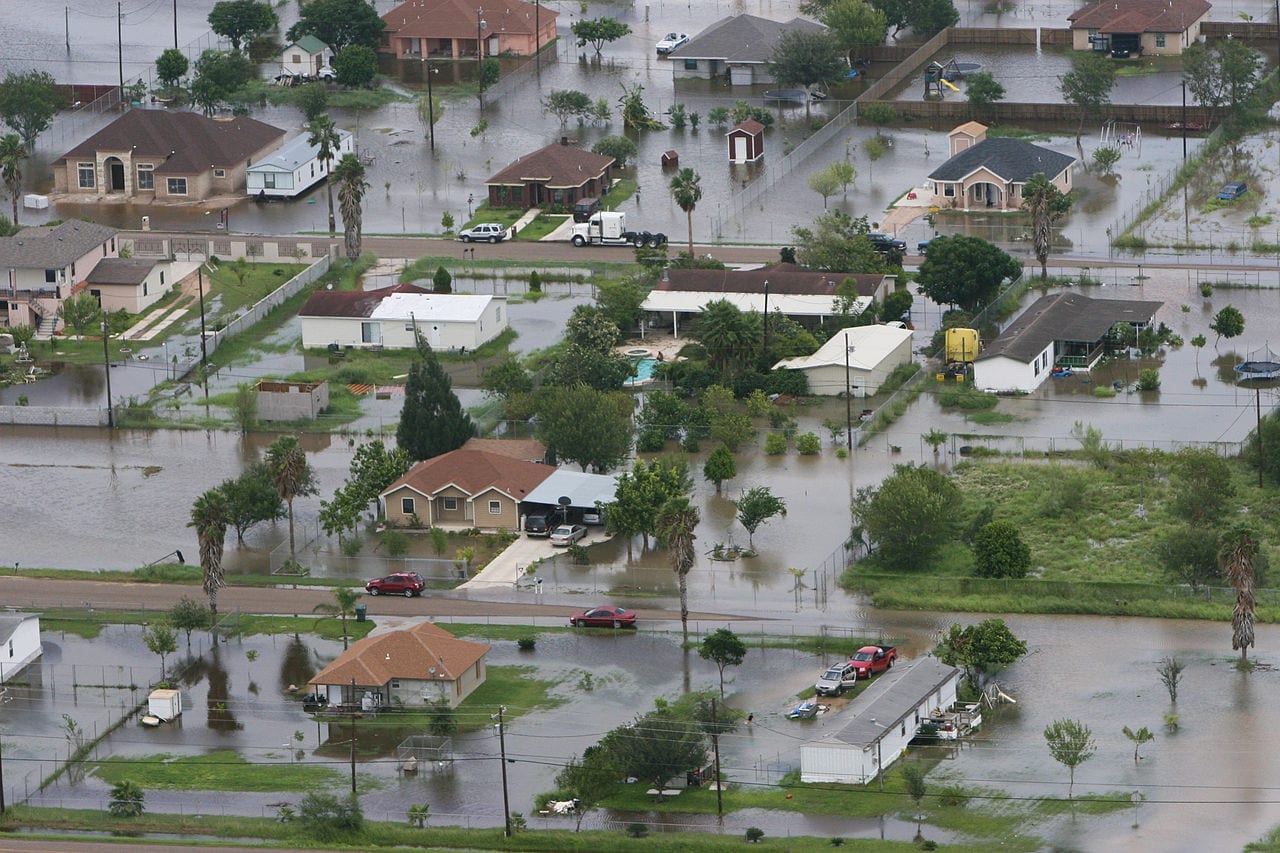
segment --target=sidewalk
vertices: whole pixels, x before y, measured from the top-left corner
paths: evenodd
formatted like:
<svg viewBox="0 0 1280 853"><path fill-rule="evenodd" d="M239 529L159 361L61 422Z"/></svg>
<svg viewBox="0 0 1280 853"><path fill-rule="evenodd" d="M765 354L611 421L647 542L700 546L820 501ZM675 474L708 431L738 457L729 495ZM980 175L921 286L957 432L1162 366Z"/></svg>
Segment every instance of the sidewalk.
<svg viewBox="0 0 1280 853"><path fill-rule="evenodd" d="M566 553L564 549L551 546L548 539L521 535L518 539L499 554L477 575L456 588L460 590L491 589L497 587L513 587L535 561ZM585 546L605 541L610 538L603 529L588 527L588 535L579 543Z"/></svg>

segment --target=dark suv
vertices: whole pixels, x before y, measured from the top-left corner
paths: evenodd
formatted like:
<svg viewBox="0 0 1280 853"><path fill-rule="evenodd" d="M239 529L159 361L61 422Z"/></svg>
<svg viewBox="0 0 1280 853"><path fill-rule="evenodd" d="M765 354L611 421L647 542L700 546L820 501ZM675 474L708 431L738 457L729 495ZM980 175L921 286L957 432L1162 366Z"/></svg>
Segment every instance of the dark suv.
<svg viewBox="0 0 1280 853"><path fill-rule="evenodd" d="M547 516L543 515L531 515L526 517L525 522L525 531L528 536L548 537L553 526Z"/></svg>
<svg viewBox="0 0 1280 853"><path fill-rule="evenodd" d="M905 241L891 237L890 235L880 232L871 232L866 235L868 239L876 250L884 253L888 253L894 251L905 252L907 245Z"/></svg>

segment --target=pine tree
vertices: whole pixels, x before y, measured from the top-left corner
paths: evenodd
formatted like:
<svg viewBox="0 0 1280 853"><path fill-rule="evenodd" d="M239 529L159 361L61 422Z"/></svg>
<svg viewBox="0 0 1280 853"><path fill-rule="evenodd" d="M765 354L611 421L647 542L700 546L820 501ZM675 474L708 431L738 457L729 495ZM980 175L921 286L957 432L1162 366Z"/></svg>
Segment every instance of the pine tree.
<svg viewBox="0 0 1280 853"><path fill-rule="evenodd" d="M475 434L475 427L452 390L451 381L428 344L419 340L419 358L411 367L405 390L405 401L397 431L397 443L415 460L425 460L458 448Z"/></svg>

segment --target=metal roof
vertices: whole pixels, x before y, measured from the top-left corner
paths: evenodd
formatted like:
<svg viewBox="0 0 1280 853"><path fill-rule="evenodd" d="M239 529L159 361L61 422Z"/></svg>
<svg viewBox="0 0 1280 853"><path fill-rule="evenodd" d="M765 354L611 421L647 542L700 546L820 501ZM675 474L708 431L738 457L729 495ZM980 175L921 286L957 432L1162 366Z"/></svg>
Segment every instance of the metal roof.
<svg viewBox="0 0 1280 853"><path fill-rule="evenodd" d="M553 473L539 484L524 498L524 502L545 504L554 506L562 496L571 498L571 506L582 508L592 508L598 504L608 504L615 500L617 481L614 476L556 469Z"/></svg>
<svg viewBox="0 0 1280 853"><path fill-rule="evenodd" d="M766 297L762 293L688 291L671 291L654 289L646 298L642 306L645 311L676 311L684 313L701 313L704 306L713 301L722 300L727 301L743 311L753 311L763 315ZM822 317L836 315L836 297L829 295L787 294L769 293L768 306L770 312L777 310L786 315ZM871 297L860 296L855 301L851 310L855 313L861 312L872 301Z"/></svg>
<svg viewBox="0 0 1280 853"><path fill-rule="evenodd" d="M11 638L21 624L32 619L39 620L40 613L30 613L12 612L0 614L0 643L5 643Z"/></svg>
<svg viewBox="0 0 1280 853"><path fill-rule="evenodd" d="M382 299L369 315L371 319L415 319L420 322L477 322L494 299L506 299L489 295L392 293Z"/></svg>
<svg viewBox="0 0 1280 853"><path fill-rule="evenodd" d="M319 153L319 146L310 144L308 134L304 133L296 137L269 155L248 168L249 173L270 171L287 172L291 173L304 164L316 159ZM339 151L351 150L346 143L353 138L349 131L339 129Z"/></svg>
<svg viewBox="0 0 1280 853"><path fill-rule="evenodd" d="M846 344L854 349L848 353L848 367L864 370L873 370L899 346L914 335L911 330L883 325L869 325L844 329L836 333L816 351L809 355L783 359L775 365L775 369L801 369L832 365L845 366Z"/></svg>
<svg viewBox="0 0 1280 853"><path fill-rule="evenodd" d="M285 47L285 51L295 46L309 54L323 53L329 49L328 45L323 41L314 35L309 34L303 36Z"/></svg>
<svg viewBox="0 0 1280 853"><path fill-rule="evenodd" d="M936 658L929 656L907 664L902 663L879 676L876 681L850 703L846 712L857 715L847 725L818 741L823 745L839 747L845 745L865 750L876 744L888 732L928 702L931 695L949 681L959 678L960 672L957 668L945 664Z"/></svg>
<svg viewBox="0 0 1280 853"><path fill-rule="evenodd" d="M1111 299L1095 299L1072 292L1059 292L1045 295L1031 305L993 341L988 344L976 360L1004 357L1029 363L1055 341L1068 341L1092 343L1101 340L1116 323L1123 322L1146 324L1150 322L1163 303L1158 301Z"/></svg>

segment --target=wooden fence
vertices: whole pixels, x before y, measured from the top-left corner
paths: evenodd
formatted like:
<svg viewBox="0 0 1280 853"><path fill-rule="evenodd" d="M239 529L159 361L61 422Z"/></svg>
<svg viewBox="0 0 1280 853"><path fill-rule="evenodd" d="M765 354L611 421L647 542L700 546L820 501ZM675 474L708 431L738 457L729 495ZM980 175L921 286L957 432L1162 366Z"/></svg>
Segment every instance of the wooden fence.
<svg viewBox="0 0 1280 853"><path fill-rule="evenodd" d="M1257 21L1231 20L1227 21L1206 21L1201 24L1201 32L1208 41L1226 38L1241 39L1249 42L1274 41L1277 37L1277 26L1274 22L1270 23Z"/></svg>
<svg viewBox="0 0 1280 853"><path fill-rule="evenodd" d="M1021 103L999 102L984 109L982 116L984 123L1002 124L1033 121L1045 121L1068 126L1079 120L1079 108L1071 104L1053 103ZM975 108L965 101L902 101L896 100L870 101L864 96L857 101L863 110L870 104L881 103L893 108L899 116L915 119L962 122L974 119ZM1109 104L1105 114L1107 118L1163 127L1183 120L1184 112L1180 105ZM1193 122L1208 122L1208 111L1200 107L1188 106L1185 112L1187 120ZM1095 118L1090 126L1098 124Z"/></svg>

